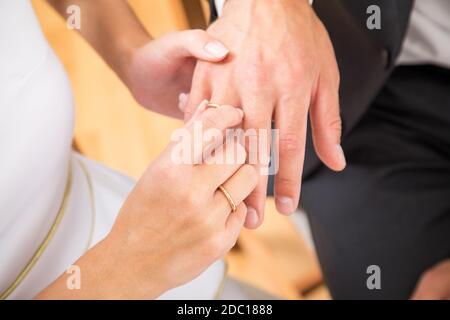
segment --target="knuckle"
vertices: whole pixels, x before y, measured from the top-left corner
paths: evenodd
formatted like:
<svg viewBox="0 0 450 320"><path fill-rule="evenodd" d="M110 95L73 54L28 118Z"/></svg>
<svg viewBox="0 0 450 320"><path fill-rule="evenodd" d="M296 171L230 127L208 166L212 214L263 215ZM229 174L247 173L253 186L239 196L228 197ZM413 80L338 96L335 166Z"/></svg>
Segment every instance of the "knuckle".
<svg viewBox="0 0 450 320"><path fill-rule="evenodd" d="M266 59L264 55L264 52L259 48L257 48L249 54L248 63L248 69L257 73L253 74L254 78L258 78L261 73L261 70L263 70L266 64Z"/></svg>
<svg viewBox="0 0 450 320"><path fill-rule="evenodd" d="M294 63L290 65L288 71L288 75L290 79L299 79L310 73L310 71L306 72L306 70L313 70L313 66L311 63L311 65L305 61L306 62L300 63Z"/></svg>
<svg viewBox="0 0 450 320"><path fill-rule="evenodd" d="M210 204L211 190L211 185L207 184L209 183L204 183L204 181L200 179L201 182L198 183L195 188L196 189L195 193L197 197L201 197L202 199L203 200L199 201L203 206L206 206L209 202ZM192 188L192 185L189 187Z"/></svg>
<svg viewBox="0 0 450 320"><path fill-rule="evenodd" d="M219 116L223 117L225 119L230 119L228 120L234 124L237 123L241 121L237 108L233 106L229 105L222 105L220 109L216 110L219 112Z"/></svg>
<svg viewBox="0 0 450 320"><path fill-rule="evenodd" d="M286 117L290 117L290 121L288 127L287 132L291 131L292 133L293 129L289 129L295 121L294 119L305 119L308 117L309 109L308 103L310 103L310 99L306 96L307 95L303 96L297 93L298 88L291 89L285 90L285 93L280 96L279 101L279 105L286 109L286 113L287 113ZM298 86L298 83L295 85Z"/></svg>
<svg viewBox="0 0 450 320"><path fill-rule="evenodd" d="M340 117L338 116L332 118L329 124L329 127L335 132L340 135L342 128L342 122Z"/></svg>
<svg viewBox="0 0 450 320"><path fill-rule="evenodd" d="M217 111L224 114L237 115L237 113L234 106L228 105L221 105L221 106Z"/></svg>
<svg viewBox="0 0 450 320"><path fill-rule="evenodd" d="M189 40L194 41L204 36L205 32L203 30L199 29L191 29L193 30L189 30L183 31L187 33Z"/></svg>
<svg viewBox="0 0 450 320"><path fill-rule="evenodd" d="M246 91L250 90L255 93L261 93L261 87L270 82L271 72L264 58L262 53L255 53L250 56L246 65L247 72L239 72L238 75L240 81L246 84L245 89Z"/></svg>
<svg viewBox="0 0 450 320"><path fill-rule="evenodd" d="M286 64L285 70L286 76L285 78L289 81L289 83L298 88L298 82L300 79L307 80L311 80L318 72L318 66L317 59L307 57L309 58L297 59L288 58L290 63Z"/></svg>
<svg viewBox="0 0 450 320"><path fill-rule="evenodd" d="M285 133L280 135L279 142L279 146L280 154L290 155L294 156L300 154L302 151L303 144L302 139L300 139L298 135L291 133Z"/></svg>
<svg viewBox="0 0 450 320"><path fill-rule="evenodd" d="M275 179L275 182L277 186L277 189L290 190L297 190L298 188L298 182L294 179L290 177L286 177L278 175L277 175Z"/></svg>

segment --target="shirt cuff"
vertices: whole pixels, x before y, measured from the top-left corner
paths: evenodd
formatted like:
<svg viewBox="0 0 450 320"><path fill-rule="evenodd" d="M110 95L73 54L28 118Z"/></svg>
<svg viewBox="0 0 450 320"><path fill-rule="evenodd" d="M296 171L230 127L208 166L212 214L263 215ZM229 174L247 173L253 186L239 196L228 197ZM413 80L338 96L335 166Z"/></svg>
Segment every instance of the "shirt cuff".
<svg viewBox="0 0 450 320"><path fill-rule="evenodd" d="M224 4L226 0L215 0L215 4L218 15L219 16L221 16ZM310 5L312 5L314 0L309 0Z"/></svg>

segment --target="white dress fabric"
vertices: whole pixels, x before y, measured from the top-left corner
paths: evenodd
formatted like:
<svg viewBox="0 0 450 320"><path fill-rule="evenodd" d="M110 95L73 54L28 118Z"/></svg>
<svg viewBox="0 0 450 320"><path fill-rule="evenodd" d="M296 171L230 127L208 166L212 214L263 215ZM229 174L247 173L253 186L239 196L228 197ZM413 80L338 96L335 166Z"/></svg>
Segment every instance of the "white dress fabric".
<svg viewBox="0 0 450 320"><path fill-rule="evenodd" d="M13 299L31 299L70 267L85 251L103 238L110 230L121 206L134 184L133 180L72 152L71 148L74 120L73 101L69 82L62 66L44 37L29 0L0 0L0 223L0 293L10 286L41 244L52 226L61 204L71 165L72 179L67 208L54 236L38 261L25 278L8 298ZM212 299L220 287L225 271L225 263L219 260L195 280L186 285L168 292L160 298L167 299ZM81 287L84 273L81 269ZM120 261L117 268L127 261ZM92 189L89 188L89 179L92 183ZM90 198L90 189L94 196Z"/></svg>

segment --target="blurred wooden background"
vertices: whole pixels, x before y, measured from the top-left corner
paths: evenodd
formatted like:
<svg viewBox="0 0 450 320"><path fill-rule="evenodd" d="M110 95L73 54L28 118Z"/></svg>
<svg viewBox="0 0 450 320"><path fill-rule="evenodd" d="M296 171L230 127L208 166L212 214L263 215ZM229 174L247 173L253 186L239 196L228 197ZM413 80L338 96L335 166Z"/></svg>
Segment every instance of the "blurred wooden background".
<svg viewBox="0 0 450 320"><path fill-rule="evenodd" d="M180 126L181 122L146 111L135 102L125 87L107 66L77 33L66 28L64 20L59 16L42 0L33 0L33 4L49 41L62 61L69 75L74 93L76 108L76 123L75 136L76 142L82 153L91 158L134 177L138 177L148 164L158 155L168 142L172 130ZM289 219L277 214L272 200L268 200L267 217L263 227L255 231L244 230L241 235L238 248L228 255L231 275L248 282L273 294L288 299L325 299L329 297L326 289L321 283L321 274L314 254L307 246ZM170 31L202 27L208 19L208 6L206 0L130 0L129 2L147 29L155 37Z"/></svg>

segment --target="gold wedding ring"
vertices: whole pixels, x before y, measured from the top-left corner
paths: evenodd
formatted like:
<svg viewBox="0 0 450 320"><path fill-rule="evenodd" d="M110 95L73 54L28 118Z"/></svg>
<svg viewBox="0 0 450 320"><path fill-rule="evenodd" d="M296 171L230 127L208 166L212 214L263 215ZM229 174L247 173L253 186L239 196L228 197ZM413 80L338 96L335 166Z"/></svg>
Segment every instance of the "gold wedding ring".
<svg viewBox="0 0 450 320"><path fill-rule="evenodd" d="M226 198L230 205L233 213L234 212L237 210L237 207L231 196L227 190L221 185L220 184L219 189L223 194Z"/></svg>
<svg viewBox="0 0 450 320"><path fill-rule="evenodd" d="M220 108L220 105L218 104L212 103L208 103L205 109L212 108Z"/></svg>

